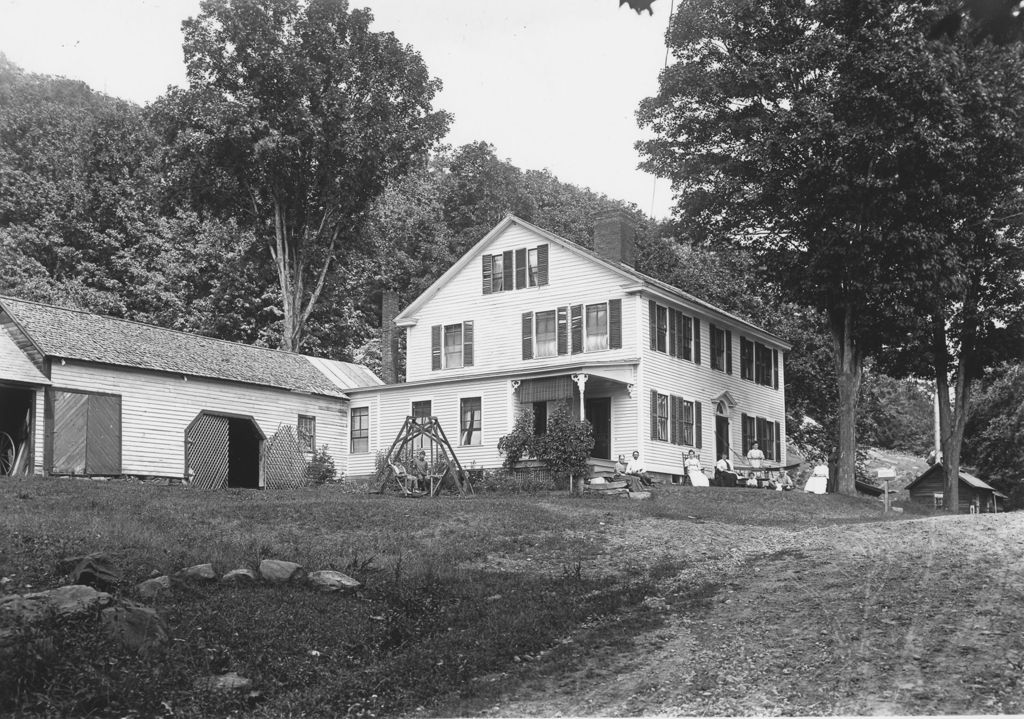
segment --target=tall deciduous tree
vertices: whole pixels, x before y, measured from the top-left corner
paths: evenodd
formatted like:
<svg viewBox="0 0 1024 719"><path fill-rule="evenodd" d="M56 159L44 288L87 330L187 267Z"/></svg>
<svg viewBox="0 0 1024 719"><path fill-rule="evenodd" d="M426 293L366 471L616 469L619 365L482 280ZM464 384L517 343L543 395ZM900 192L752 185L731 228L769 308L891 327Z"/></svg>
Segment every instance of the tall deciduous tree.
<svg viewBox="0 0 1024 719"><path fill-rule="evenodd" d="M965 87L959 56L936 52L926 35L945 8L893 2L685 0L678 9L667 39L677 61L662 74L660 93L641 104L640 121L654 130L657 138L640 144L649 170L672 179L681 220L693 233L750 247L785 295L825 311L832 337L839 404L838 491L853 493L856 450L855 418L865 359L888 343L900 341L914 324L912 296L947 288L948 259L959 251L951 235L946 203L962 181L962 153L972 152L970 132L964 131Z"/></svg>
<svg viewBox="0 0 1024 719"><path fill-rule="evenodd" d="M420 55L389 33L370 31L372 16L368 10L349 10L346 0L203 0L200 14L182 23L189 89L174 89L154 108L158 123L173 146L178 185L196 205L249 226L266 245L277 273L283 316L282 349L299 350L306 324L322 292L333 262L357 240L367 209L391 179L400 176L445 133L450 118L430 105L441 83L430 77Z"/></svg>

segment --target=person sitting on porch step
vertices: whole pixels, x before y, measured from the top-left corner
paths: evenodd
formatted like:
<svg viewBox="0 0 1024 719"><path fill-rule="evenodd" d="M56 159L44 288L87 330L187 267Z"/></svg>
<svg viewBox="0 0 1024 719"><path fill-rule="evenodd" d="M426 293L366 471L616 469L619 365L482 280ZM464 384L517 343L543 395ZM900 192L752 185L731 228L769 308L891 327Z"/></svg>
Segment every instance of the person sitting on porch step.
<svg viewBox="0 0 1024 719"><path fill-rule="evenodd" d="M649 486L652 482L647 472L644 464L640 459L639 451L635 450L632 454L632 458L629 462L626 469L626 474L638 478L642 486Z"/></svg>
<svg viewBox="0 0 1024 719"><path fill-rule="evenodd" d="M627 462L624 454L619 454L614 467L614 477L618 478L626 474L627 470Z"/></svg>

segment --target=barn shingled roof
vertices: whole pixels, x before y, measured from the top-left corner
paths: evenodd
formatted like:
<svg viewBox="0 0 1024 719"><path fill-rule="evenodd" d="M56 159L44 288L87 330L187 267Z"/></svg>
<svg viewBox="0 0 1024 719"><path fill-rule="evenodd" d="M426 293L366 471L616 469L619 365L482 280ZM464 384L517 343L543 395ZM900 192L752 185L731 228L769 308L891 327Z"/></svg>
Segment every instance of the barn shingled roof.
<svg viewBox="0 0 1024 719"><path fill-rule="evenodd" d="M0 296L0 304L42 352L47 356L267 386L318 395L344 396L343 387L335 378L328 377L314 365L311 358L302 354L247 345L71 309ZM353 368L354 375L373 374L363 368Z"/></svg>

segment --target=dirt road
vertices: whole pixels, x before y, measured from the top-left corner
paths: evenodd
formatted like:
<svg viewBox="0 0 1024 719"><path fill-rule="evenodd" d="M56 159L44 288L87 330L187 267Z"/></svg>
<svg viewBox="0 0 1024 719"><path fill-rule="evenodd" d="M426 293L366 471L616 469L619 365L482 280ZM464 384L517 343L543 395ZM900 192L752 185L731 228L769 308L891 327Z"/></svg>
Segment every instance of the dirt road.
<svg viewBox="0 0 1024 719"><path fill-rule="evenodd" d="M685 569L659 581L660 595L647 597L642 610L658 616L657 627L622 643L621 633L607 632L618 639L605 644L589 642L582 657L570 642L535 665L532 677L480 712L492 716L557 716L998 714L1024 712L1024 513L932 518L850 525L799 531L653 519L605 528L608 551L600 561L607 572L629 572L633 558L663 551L667 560L685 562Z"/></svg>

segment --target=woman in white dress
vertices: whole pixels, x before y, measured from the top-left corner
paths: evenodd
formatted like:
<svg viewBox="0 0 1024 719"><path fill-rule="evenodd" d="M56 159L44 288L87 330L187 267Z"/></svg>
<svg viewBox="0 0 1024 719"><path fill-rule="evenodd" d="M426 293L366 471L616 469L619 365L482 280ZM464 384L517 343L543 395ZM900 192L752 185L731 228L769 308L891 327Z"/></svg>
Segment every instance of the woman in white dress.
<svg viewBox="0 0 1024 719"><path fill-rule="evenodd" d="M693 487L710 487L709 479L703 471L700 461L696 456L694 451L690 449L684 460L684 470Z"/></svg>

